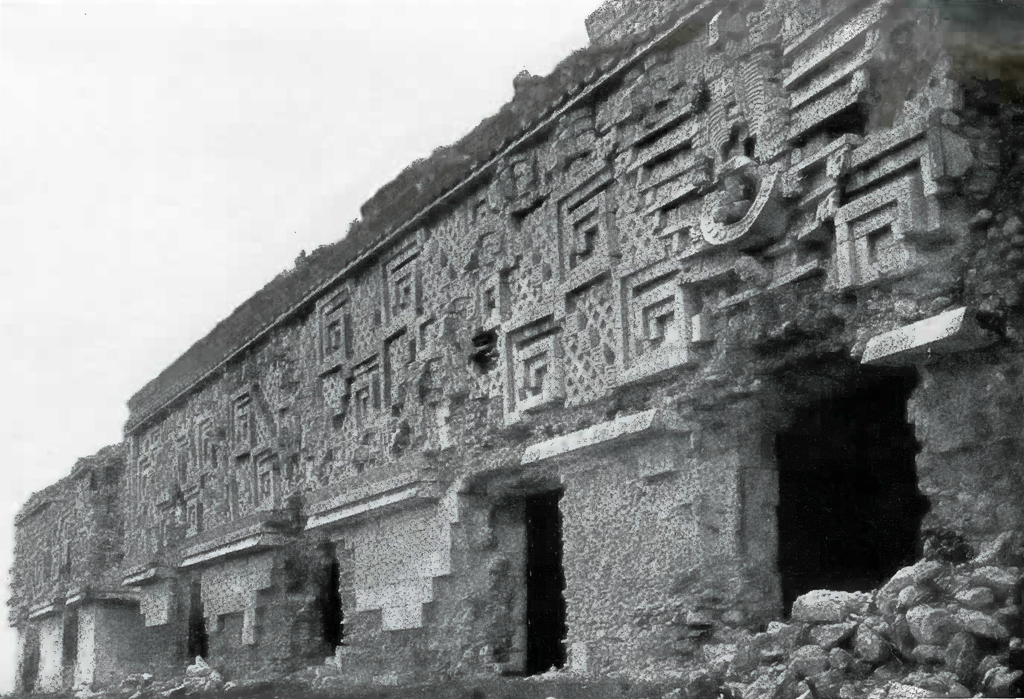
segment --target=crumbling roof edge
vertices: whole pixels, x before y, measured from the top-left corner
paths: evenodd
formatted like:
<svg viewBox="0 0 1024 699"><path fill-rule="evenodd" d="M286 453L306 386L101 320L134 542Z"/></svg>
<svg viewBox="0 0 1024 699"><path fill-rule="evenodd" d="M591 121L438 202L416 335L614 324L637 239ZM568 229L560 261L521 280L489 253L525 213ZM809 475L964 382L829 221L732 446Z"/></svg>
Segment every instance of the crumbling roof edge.
<svg viewBox="0 0 1024 699"><path fill-rule="evenodd" d="M701 0L649 40L634 48L631 55L622 59L575 95L568 98L566 102L513 139L488 160L404 222L368 245L340 270L272 320L246 341L157 407L138 416L130 416L125 424L124 431L126 436L145 426L217 373L221 368L259 342L269 333L327 291L356 268L400 237L440 206L484 175L504 158L556 123L559 119L634 64L649 52L718 5L723 4L725 0Z"/></svg>
<svg viewBox="0 0 1024 699"><path fill-rule="evenodd" d="M70 472L54 482L31 494L16 514L14 518L16 526L20 525L24 520L31 516L44 505L54 502L60 489L98 466L105 465L123 455L120 442L119 444L105 446L92 455L77 459ZM123 465L123 458L120 465Z"/></svg>

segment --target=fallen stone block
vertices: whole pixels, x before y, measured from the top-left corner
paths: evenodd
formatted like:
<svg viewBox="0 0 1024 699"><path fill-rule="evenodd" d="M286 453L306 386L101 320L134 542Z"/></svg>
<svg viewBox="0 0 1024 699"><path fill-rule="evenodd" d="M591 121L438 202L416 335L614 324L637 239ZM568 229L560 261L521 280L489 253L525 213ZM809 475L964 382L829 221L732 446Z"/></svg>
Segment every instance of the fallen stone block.
<svg viewBox="0 0 1024 699"><path fill-rule="evenodd" d="M836 623L845 621L850 614L863 608L870 597L867 593L855 593L827 590L815 590L798 597L794 602L792 610L792 618L797 621L807 622Z"/></svg>
<svg viewBox="0 0 1024 699"><path fill-rule="evenodd" d="M790 683L784 673L775 673L773 672L760 675L748 686L742 695L742 699L783 699L786 695L785 690Z"/></svg>
<svg viewBox="0 0 1024 699"><path fill-rule="evenodd" d="M207 677L213 672L213 668L200 656L196 656L194 663L186 668L185 675L186 678L196 678Z"/></svg>
<svg viewBox="0 0 1024 699"><path fill-rule="evenodd" d="M897 609L907 610L919 605L931 596L931 592L916 584L911 584L901 590L897 597Z"/></svg>
<svg viewBox="0 0 1024 699"><path fill-rule="evenodd" d="M1008 629L1016 629L1020 628L1020 623L1022 619L1021 605L1007 605L992 612L992 616L999 624Z"/></svg>
<svg viewBox="0 0 1024 699"><path fill-rule="evenodd" d="M948 567L939 561L922 560L912 565L901 569L888 581L878 589L875 595L875 604L884 616L891 618L896 612L900 594L907 586L914 585L925 587L930 586Z"/></svg>
<svg viewBox="0 0 1024 699"><path fill-rule="evenodd" d="M945 697L952 699L963 699L972 697L973 695L968 687L960 683L953 683L945 693Z"/></svg>
<svg viewBox="0 0 1024 699"><path fill-rule="evenodd" d="M856 665L856 658L847 650L840 648L833 648L829 654L829 668L842 673L851 671Z"/></svg>
<svg viewBox="0 0 1024 699"><path fill-rule="evenodd" d="M790 660L788 668L793 676L802 678L819 674L828 669L829 656L827 652L818 645L807 645L799 648L794 652Z"/></svg>
<svg viewBox="0 0 1024 699"><path fill-rule="evenodd" d="M874 337L868 342L861 360L863 364L892 365L911 364L926 358L932 353L958 352L983 348L999 340L997 334L981 327L977 321L973 309L961 307Z"/></svg>
<svg viewBox="0 0 1024 699"><path fill-rule="evenodd" d="M920 644L913 649L911 656L914 661L921 664L942 664L945 660L945 647L938 645Z"/></svg>
<svg viewBox="0 0 1024 699"><path fill-rule="evenodd" d="M945 668L957 676L961 682L969 683L977 668L981 658L978 643L974 636L966 632L961 631L952 638L945 651Z"/></svg>
<svg viewBox="0 0 1024 699"><path fill-rule="evenodd" d="M978 566L996 566L1000 565L1015 566L1024 564L1024 537L1020 532L1012 531L1002 533L994 540L982 546L973 562Z"/></svg>
<svg viewBox="0 0 1024 699"><path fill-rule="evenodd" d="M984 677L983 684L988 696L1003 697L1010 697L1016 695L1023 688L1024 670L1013 670L1001 665L988 671Z"/></svg>
<svg viewBox="0 0 1024 699"><path fill-rule="evenodd" d="M957 682L958 678L951 673L943 672L930 672L919 670L905 677L902 681L904 684L908 684L932 691L940 695L945 695L951 685Z"/></svg>
<svg viewBox="0 0 1024 699"><path fill-rule="evenodd" d="M1009 631L991 615L979 611L964 609L960 609L954 617L954 623L961 629L979 637L1000 641L1010 639Z"/></svg>
<svg viewBox="0 0 1024 699"><path fill-rule="evenodd" d="M984 586L991 589L1000 603L1008 598L1021 582L1021 574L1020 569L1014 567L1004 568L993 566L985 566L975 570L971 576L971 585Z"/></svg>
<svg viewBox="0 0 1024 699"><path fill-rule="evenodd" d="M854 652L857 657L871 664L876 664L884 662L889 658L890 652L889 646L881 636L863 625L857 631L854 640Z"/></svg>
<svg viewBox="0 0 1024 699"><path fill-rule="evenodd" d="M769 623L765 633L772 642L777 645L787 649L792 649L797 647L803 645L806 637L806 630L804 626L800 624L787 624L780 622L774 621Z"/></svg>
<svg viewBox="0 0 1024 699"><path fill-rule="evenodd" d="M813 627L809 633L811 640L817 645L828 650L840 645L852 636L857 627L857 622L852 621L838 624L827 624Z"/></svg>
<svg viewBox="0 0 1024 699"><path fill-rule="evenodd" d="M888 686L886 695L887 699L920 699L930 697L941 697L939 693L913 685L894 682Z"/></svg>
<svg viewBox="0 0 1024 699"><path fill-rule="evenodd" d="M946 609L932 606L919 606L906 612L906 620L910 631L917 643L933 645L946 645L955 632L952 617Z"/></svg>
<svg viewBox="0 0 1024 699"><path fill-rule="evenodd" d="M727 673L731 663L735 660L737 653L737 644L710 644L704 646L702 650L705 662L708 669L711 673L718 675L723 676Z"/></svg>
<svg viewBox="0 0 1024 699"><path fill-rule="evenodd" d="M995 594L989 587L972 587L956 593L955 598L958 603L967 608L982 611L994 608L996 604Z"/></svg>

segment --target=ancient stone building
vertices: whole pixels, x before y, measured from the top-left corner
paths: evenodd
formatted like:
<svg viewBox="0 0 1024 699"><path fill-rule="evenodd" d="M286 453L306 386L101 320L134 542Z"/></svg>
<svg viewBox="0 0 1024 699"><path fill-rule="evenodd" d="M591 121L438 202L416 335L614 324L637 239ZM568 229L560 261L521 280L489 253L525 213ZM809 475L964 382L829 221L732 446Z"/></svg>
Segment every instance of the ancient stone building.
<svg viewBox="0 0 1024 699"><path fill-rule="evenodd" d="M587 21L593 43L546 77L519 76L514 100L458 143L414 164L370 200L344 239L300 258L130 399L124 443L80 462L70 476L34 497L19 515L11 622L21 633L21 686L45 689L107 681L129 672L179 673L188 659L202 654L231 675L293 671L331 657L350 682L391 683L494 672L666 676L687 666L719 628L757 628L788 615L794 598L812 589L870 590L919 556L927 531L974 549L1024 525L1022 366L1024 122L1007 35L1023 25L1010 10L882 0L612 0Z"/></svg>

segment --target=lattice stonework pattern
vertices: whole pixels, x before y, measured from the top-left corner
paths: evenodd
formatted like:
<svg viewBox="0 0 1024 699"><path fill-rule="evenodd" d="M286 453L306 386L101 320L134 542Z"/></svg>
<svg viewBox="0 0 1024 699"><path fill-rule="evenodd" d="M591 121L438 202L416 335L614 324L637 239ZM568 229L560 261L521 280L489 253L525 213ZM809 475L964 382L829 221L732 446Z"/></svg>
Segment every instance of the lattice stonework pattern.
<svg viewBox="0 0 1024 699"><path fill-rule="evenodd" d="M613 382L617 361L618 338L620 334L618 317L611 280L606 277L569 295L566 325L564 368L566 387L566 402L570 405L583 403L600 397Z"/></svg>
<svg viewBox="0 0 1024 699"><path fill-rule="evenodd" d="M510 302L513 307L526 307L538 304L543 300L546 286L551 286L555 267L558 263L556 238L550 234L548 227L549 214L547 207L541 207L523 218L518 224L519 228L518 232L521 249L521 256L517 266L508 273L508 279Z"/></svg>

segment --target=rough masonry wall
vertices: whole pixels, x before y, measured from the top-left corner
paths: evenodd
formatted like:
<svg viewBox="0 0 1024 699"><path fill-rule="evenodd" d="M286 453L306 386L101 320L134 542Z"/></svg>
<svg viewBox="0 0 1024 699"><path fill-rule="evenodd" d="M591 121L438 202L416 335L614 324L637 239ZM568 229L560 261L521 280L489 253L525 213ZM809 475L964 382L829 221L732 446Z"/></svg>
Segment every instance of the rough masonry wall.
<svg viewBox="0 0 1024 699"><path fill-rule="evenodd" d="M1002 116L981 114L969 124L956 110L971 111L930 33L929 19L886 3L838 4L820 7L697 8L694 19L704 30L631 66L595 97L565 112L543 140L507 158L492 181L368 260L310 308L239 359L160 421L132 436L138 523L150 531L145 549L129 553L137 563L258 511L283 508L292 496L316 498L325 488L334 494L428 466L446 483L461 472L514 466L524 445L626 412L669 404L684 415L760 395L759 377L823 353L857 352L874 335L981 295L955 263L977 244L970 223L976 212L961 193L979 201L992 195L999 158L986 140ZM705 497L722 509L694 513L701 536L718 529L718 539L695 552L696 565L725 556L732 602L772 584L740 569L748 545L762 557L770 555L771 463L727 448L701 463L718 474L723 492ZM432 601L431 577L400 573L368 554L394 545L397 520L385 517L355 550L355 613L381 608L381 629L420 628L424 604ZM628 511L621 537L647 522L641 506ZM751 600L753 617L767 614L773 601ZM644 603L665 605L663 584ZM587 612L588 624L623 613ZM907 45L924 46L925 57L907 55Z"/></svg>
<svg viewBox="0 0 1024 699"><path fill-rule="evenodd" d="M1021 358L984 354L940 363L925 369L920 387L914 394L912 413L916 434L924 448L917 458L920 489L931 501L931 508L922 526L928 529L953 529L962 533L975 548L1005 532L1020 531L1024 523L1024 499L1018 496L1024 491L1024 473L1021 468L1021 450L1024 446L1024 407L1020 382Z"/></svg>
<svg viewBox="0 0 1024 699"><path fill-rule="evenodd" d="M316 298L297 296L290 316L164 408L140 398L130 419L120 511L61 484L70 511L89 521L86 570L122 580L139 595L145 633L176 639L167 655L181 659L191 579L200 581L212 655L237 669L284 668L325 653L316 631L315 585L290 585L290 566L314 565L317 545L334 540L341 561L346 643L336 661L350 676L386 683L412 681L429 668L454 673L517 669L523 650L523 496L562 487L572 664L599 672L627 667L663 670L695 656L711 628L756 625L780 613L775 517L779 491L771 440L797 410L843 387L872 338L965 305L996 345L968 358L894 358L922 368L909 415L918 430L920 487L932 499L926 527L959 530L977 545L1020 525L1020 343L1024 234L1016 208L1024 166L1017 138L1024 113L947 51L938 14L887 1L770 2L611 3L590 22L594 38L611 46L531 127L531 135L412 224L383 239ZM693 425L691 441L601 455L582 467L546 463L536 474L522 464L526 448L655 409ZM44 546L18 556L14 618L24 621L30 602L67 593L51 585ZM32 501L19 525L19 552L53 532L59 507ZM658 41L618 40L663 20ZM124 522L124 562L119 561L116 523Z"/></svg>
<svg viewBox="0 0 1024 699"><path fill-rule="evenodd" d="M94 456L79 460L70 476L34 495L16 517L15 552L17 563L12 570L11 624L15 625L24 621L30 608L48 603L71 591L87 587L108 588L120 586L120 577L116 568L122 557L123 520L121 514L121 483L124 461L119 447L108 447Z"/></svg>

